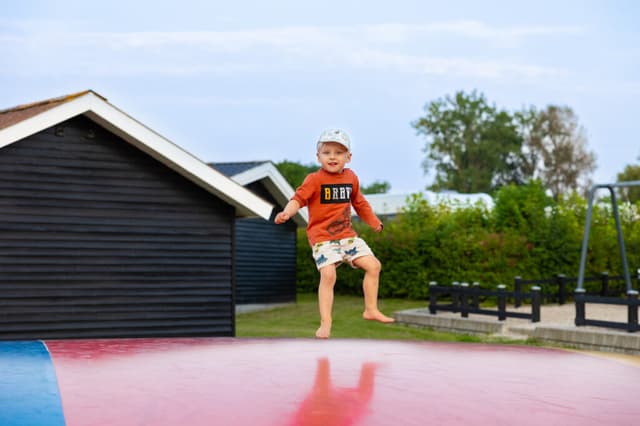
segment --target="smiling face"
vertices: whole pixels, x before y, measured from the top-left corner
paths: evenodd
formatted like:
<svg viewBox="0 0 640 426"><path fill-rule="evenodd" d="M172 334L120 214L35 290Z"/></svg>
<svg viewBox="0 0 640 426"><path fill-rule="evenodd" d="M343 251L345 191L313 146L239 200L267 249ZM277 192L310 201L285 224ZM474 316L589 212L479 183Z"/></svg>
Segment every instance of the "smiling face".
<svg viewBox="0 0 640 426"><path fill-rule="evenodd" d="M350 162L351 158L351 153L341 144L334 142L324 142L318 150L317 154L317 158L322 168L329 173L341 173L346 164Z"/></svg>

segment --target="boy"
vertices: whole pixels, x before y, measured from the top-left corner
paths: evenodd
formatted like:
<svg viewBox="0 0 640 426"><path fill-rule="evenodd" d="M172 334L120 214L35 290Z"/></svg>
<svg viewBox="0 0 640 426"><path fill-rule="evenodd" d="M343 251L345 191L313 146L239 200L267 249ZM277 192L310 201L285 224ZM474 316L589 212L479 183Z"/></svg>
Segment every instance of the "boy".
<svg viewBox="0 0 640 426"><path fill-rule="evenodd" d="M351 161L351 145L349 137L343 130L330 129L323 132L317 142L317 158L322 168L314 173L309 174L282 211L275 216L275 223L280 224L285 222L297 213L300 208L308 205L309 217L307 235L320 276L318 297L321 322L316 334L317 338L329 338L332 324L333 289L336 281L336 267L347 261L352 267L363 269L365 273L363 283L365 308L363 314L364 319L388 323L394 322L393 318L388 317L378 310L377 299L381 264L364 241L358 237L351 225L351 209L352 205L361 219L378 232L382 232L383 226L360 191L358 178L352 170L344 167Z"/></svg>

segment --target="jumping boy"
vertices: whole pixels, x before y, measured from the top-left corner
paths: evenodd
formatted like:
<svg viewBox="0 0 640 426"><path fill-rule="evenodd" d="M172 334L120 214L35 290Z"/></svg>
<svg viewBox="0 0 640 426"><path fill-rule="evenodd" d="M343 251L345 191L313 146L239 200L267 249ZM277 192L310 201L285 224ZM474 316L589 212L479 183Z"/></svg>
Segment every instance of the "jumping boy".
<svg viewBox="0 0 640 426"><path fill-rule="evenodd" d="M323 132L317 142L317 159L322 167L317 172L309 174L282 211L275 216L275 223L280 224L285 222L295 215L301 207L308 206L309 217L307 235L320 276L318 299L321 322L316 334L316 338L329 338L331 332L332 320L333 291L336 280L336 268L343 262L347 262L354 268L362 268L365 273L363 282L364 306L363 319L389 323L395 320L381 313L377 306L379 279L381 264L363 239L358 237L351 224L351 211L352 205L360 218L377 232L382 232L383 226L360 191L358 178L352 170L344 166L351 161L351 144L347 133L338 129L330 129Z"/></svg>

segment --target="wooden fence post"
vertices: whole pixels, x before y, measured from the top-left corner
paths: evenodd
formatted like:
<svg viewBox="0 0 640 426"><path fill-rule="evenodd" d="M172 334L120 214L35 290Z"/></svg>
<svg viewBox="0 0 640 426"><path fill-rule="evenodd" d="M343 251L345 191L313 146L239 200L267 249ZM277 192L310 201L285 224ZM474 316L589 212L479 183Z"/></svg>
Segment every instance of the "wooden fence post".
<svg viewBox="0 0 640 426"><path fill-rule="evenodd" d="M437 310L437 282L433 281L429 282L429 312L432 314L436 314Z"/></svg>
<svg viewBox="0 0 640 426"><path fill-rule="evenodd" d="M576 310L575 325L578 326L585 326L585 302L584 298L585 294L585 290L583 289L575 289L574 298Z"/></svg>
<svg viewBox="0 0 640 426"><path fill-rule="evenodd" d="M557 274L557 281L559 290L558 291L558 304L560 305L564 305L566 300L566 276L563 274Z"/></svg>
<svg viewBox="0 0 640 426"><path fill-rule="evenodd" d="M498 290L498 317L499 321L502 321L506 319L506 294L505 290L506 286L504 284L500 284L497 286Z"/></svg>
<svg viewBox="0 0 640 426"><path fill-rule="evenodd" d="M480 286L479 282L473 282L472 287L472 305L474 309L479 309L479 298Z"/></svg>
<svg viewBox="0 0 640 426"><path fill-rule="evenodd" d="M639 330L638 321L638 291L632 290L627 291L628 307L628 321L627 332L634 332Z"/></svg>
<svg viewBox="0 0 640 426"><path fill-rule="evenodd" d="M451 295L452 301L452 312L459 312L460 300L459 301L460 296L459 291L459 282L455 281L452 284L452 291Z"/></svg>
<svg viewBox="0 0 640 426"><path fill-rule="evenodd" d="M600 295L604 297L608 295L609 293L609 275L607 271L601 273L601 288Z"/></svg>
<svg viewBox="0 0 640 426"><path fill-rule="evenodd" d="M521 297L520 295L522 283L521 282L521 278L520 276L516 276L514 280L514 305L516 308L521 306Z"/></svg>
<svg viewBox="0 0 640 426"><path fill-rule="evenodd" d="M540 322L541 298L541 287L537 286L531 286L531 295L532 317L532 322Z"/></svg>
<svg viewBox="0 0 640 426"><path fill-rule="evenodd" d="M468 283L464 282L460 284L461 316L464 318L468 318L469 311L468 296L468 287L469 287Z"/></svg>

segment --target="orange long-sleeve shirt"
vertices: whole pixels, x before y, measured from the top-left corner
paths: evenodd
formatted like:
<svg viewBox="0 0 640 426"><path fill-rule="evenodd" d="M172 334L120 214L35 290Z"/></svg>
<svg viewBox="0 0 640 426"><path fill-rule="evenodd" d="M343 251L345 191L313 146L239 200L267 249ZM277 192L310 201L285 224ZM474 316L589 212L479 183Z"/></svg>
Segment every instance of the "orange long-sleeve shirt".
<svg viewBox="0 0 640 426"><path fill-rule="evenodd" d="M313 245L319 242L347 238L357 236L351 224L351 207L353 207L360 218L375 230L381 223L369 204L360 191L358 178L352 170L345 168L342 173L329 173L322 169L307 176L292 198L302 207L307 206L309 214L307 233L309 243Z"/></svg>

